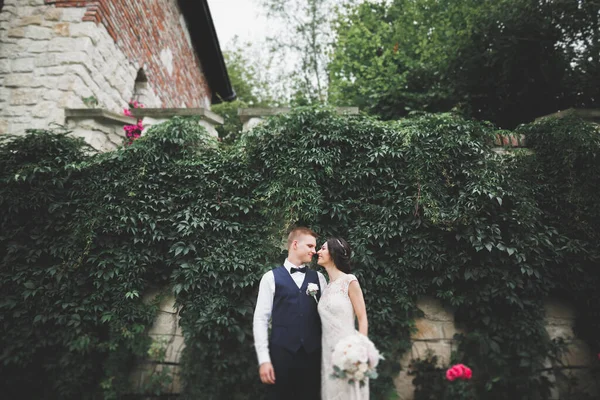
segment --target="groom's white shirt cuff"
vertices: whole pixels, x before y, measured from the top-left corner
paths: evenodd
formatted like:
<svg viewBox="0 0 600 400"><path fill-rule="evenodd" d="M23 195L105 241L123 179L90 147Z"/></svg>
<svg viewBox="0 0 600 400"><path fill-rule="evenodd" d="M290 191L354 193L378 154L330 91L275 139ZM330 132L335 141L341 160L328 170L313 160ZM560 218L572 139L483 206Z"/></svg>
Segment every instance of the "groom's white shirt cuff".
<svg viewBox="0 0 600 400"><path fill-rule="evenodd" d="M253 332L257 356L259 365L267 362L271 362L269 351L268 336L268 327L272 312L273 302L275 291L275 282L273 272L269 271L263 275L259 287L258 297L253 320ZM295 274L290 274L299 289L302 285L305 278L305 274L297 273ZM327 282L323 274L317 272L322 292L326 288ZM286 259L284 265L289 274L291 268L296 266Z"/></svg>

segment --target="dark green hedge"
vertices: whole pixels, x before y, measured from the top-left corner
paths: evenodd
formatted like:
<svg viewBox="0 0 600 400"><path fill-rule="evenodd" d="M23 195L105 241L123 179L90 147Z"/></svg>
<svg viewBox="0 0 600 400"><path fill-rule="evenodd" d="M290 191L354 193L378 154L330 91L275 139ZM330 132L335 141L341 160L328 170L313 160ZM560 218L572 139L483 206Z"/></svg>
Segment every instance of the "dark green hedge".
<svg viewBox="0 0 600 400"><path fill-rule="evenodd" d="M39 131L20 138L2 138L0 149L0 289L3 295L0 305L1 391L16 397L76 399L120 397L127 389L127 374L136 356L144 354L149 345L146 335L157 305L143 303L141 295L156 287L170 286L182 308L182 323L187 345L183 357L184 399L245 399L261 393L251 334L252 313L260 275L284 258L280 243L288 226L295 223L310 225L324 237L335 234L347 238L354 248L355 271L365 291L372 338L385 354L381 378L373 382L373 398L388 398L401 354L409 348L417 296L428 294L456 307L456 321L467 329L455 358L473 368L472 391L480 399L547 398L550 384L539 374L545 358L557 350L544 331L542 300L551 294L576 302L583 314L579 329L595 351L600 350L598 317L598 203L594 196L598 174L598 131L591 125L575 120L547 121L522 128L535 151L500 157L489 148L494 131L488 126L447 115L419 115L389 124L362 117L338 116L326 108L300 108L288 115L278 116L225 148L208 136L193 120L176 118L155 128L131 146L96 155L80 141L55 131Z"/></svg>

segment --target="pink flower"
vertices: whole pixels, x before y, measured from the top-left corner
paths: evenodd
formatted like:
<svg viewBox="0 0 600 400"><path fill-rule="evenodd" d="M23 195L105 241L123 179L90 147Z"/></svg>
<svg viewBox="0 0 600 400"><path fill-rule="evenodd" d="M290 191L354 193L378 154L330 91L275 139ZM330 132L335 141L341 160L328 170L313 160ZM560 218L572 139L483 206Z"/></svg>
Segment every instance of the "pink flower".
<svg viewBox="0 0 600 400"><path fill-rule="evenodd" d="M446 372L446 377L450 382L456 379L467 380L471 379L472 375L471 369L462 364L457 364L449 368Z"/></svg>
<svg viewBox="0 0 600 400"><path fill-rule="evenodd" d="M465 368L464 379L468 380L471 379L472 375L472 372L470 368L466 367Z"/></svg>
<svg viewBox="0 0 600 400"><path fill-rule="evenodd" d="M130 110L128 109L124 109L124 115L128 116L132 116L132 114Z"/></svg>
<svg viewBox="0 0 600 400"><path fill-rule="evenodd" d="M457 378L455 370L453 368L449 368L446 372L446 376L447 380L452 381L453 381Z"/></svg>

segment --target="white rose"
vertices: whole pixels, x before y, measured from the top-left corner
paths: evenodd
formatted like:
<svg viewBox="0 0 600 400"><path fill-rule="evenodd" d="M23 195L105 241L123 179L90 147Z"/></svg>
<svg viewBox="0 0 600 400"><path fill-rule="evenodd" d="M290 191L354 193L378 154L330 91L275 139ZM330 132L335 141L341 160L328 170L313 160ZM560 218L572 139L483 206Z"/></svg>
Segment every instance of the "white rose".
<svg viewBox="0 0 600 400"><path fill-rule="evenodd" d="M361 381L365 378L364 373L359 370L360 371L355 372L354 375L354 379L358 380L356 381Z"/></svg>
<svg viewBox="0 0 600 400"><path fill-rule="evenodd" d="M368 369L368 365L365 363L361 363L360 365L359 363L358 369L360 372L365 373Z"/></svg>
<svg viewBox="0 0 600 400"><path fill-rule="evenodd" d="M312 294L316 294L319 290L319 288L317 284L313 283L309 283L307 287L307 293Z"/></svg>

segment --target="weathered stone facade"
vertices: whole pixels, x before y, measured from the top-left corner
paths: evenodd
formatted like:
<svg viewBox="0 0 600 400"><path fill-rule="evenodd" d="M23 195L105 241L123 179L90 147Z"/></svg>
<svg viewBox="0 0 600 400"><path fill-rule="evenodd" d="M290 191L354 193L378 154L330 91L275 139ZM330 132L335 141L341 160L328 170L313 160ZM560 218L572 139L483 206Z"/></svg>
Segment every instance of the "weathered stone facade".
<svg viewBox="0 0 600 400"><path fill-rule="evenodd" d="M5 0L0 16L0 133L22 134L26 128L43 128L52 123L65 124L65 108L97 107L119 113L134 98L150 107L183 107L210 108L211 93L190 40L185 22L175 1L159 0L132 2L123 0L107 2L87 1Z"/></svg>
<svg viewBox="0 0 600 400"><path fill-rule="evenodd" d="M589 368L594 364L593 354L585 342L576 338L573 329L576 314L576 310L565 303L554 299L548 299L545 303L546 329L551 339L563 338L567 345L566 351L558 364L547 360L545 370L540 372L556 383L550 399L573 398L568 396L568 391L574 388L569 387L568 380L573 378L577 379L577 389L584 391L592 395L600 395L600 385L594 380ZM440 366L448 365L452 351L456 350L457 344L453 336L464 331L456 327L454 320L454 313L451 308L443 306L440 301L429 297L424 297L418 300L417 306L425 315L415 321L416 331L412 336L412 350L406 353L400 362L402 369L395 381L397 392L400 400L412 400L414 396L413 376L408 374L410 364L412 359L425 358L429 349L437 356Z"/></svg>
<svg viewBox="0 0 600 400"><path fill-rule="evenodd" d="M566 303L550 299L545 303L546 315L546 328L551 339L563 338L569 346L560 363L547 362L547 370L539 372L546 375L556 384L550 399L559 400L567 396L569 390L568 379L577 378L577 389L585 391L592 395L600 394L600 384L594 380L589 368L594 364L593 355L589 348L583 341L576 339L573 330L576 311ZM458 349L454 334L465 332L455 326L453 309L443 306L440 301L430 297L423 297L418 300L417 305L424 315L415 321L416 330L412 337L412 349L406 353L400 361L402 369L394 382L399 400L412 400L414 396L413 376L408 374L411 359L425 358L429 349L438 357L439 367L449 365L452 351ZM166 297L161 303L159 312L149 335L155 340L163 343L166 349L166 357L163 363L153 364L139 364L132 374L132 385L136 390L142 389L149 376L162 368L170 368L173 374L173 380L168 389L171 393L177 393L181 390L180 371L180 356L184 347L183 336L179 323L179 316L173 297ZM152 293L148 298L154 297Z"/></svg>

